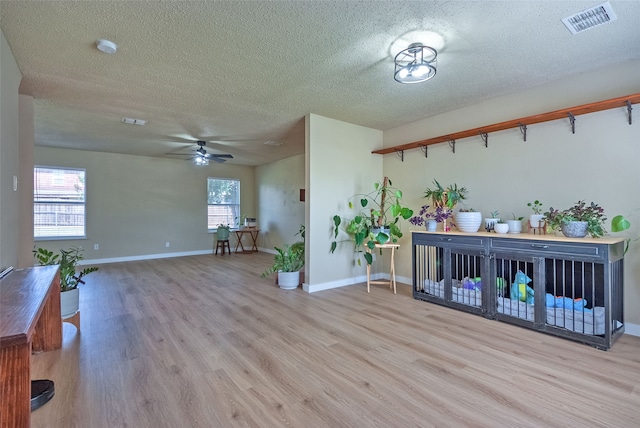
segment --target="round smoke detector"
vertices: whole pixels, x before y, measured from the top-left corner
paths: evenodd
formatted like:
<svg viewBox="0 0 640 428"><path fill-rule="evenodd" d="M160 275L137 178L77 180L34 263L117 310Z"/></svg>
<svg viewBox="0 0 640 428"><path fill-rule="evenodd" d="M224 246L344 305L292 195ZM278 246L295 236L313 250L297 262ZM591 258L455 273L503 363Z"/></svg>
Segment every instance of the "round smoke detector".
<svg viewBox="0 0 640 428"><path fill-rule="evenodd" d="M103 39L99 39L96 43L97 49L104 53L111 54L115 53L117 49L117 45L115 43L108 40Z"/></svg>

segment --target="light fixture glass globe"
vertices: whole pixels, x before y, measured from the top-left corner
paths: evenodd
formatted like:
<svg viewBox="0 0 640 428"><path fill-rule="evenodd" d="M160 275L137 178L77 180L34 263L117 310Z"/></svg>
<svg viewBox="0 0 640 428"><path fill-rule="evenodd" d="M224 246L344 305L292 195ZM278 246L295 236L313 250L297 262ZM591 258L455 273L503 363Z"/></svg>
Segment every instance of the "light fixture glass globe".
<svg viewBox="0 0 640 428"><path fill-rule="evenodd" d="M412 74L417 77L421 77L427 74L429 70L429 69L426 65L422 64L413 70Z"/></svg>
<svg viewBox="0 0 640 428"><path fill-rule="evenodd" d="M398 77L402 79L406 78L409 73L408 69L405 67L406 68L402 68L398 73Z"/></svg>

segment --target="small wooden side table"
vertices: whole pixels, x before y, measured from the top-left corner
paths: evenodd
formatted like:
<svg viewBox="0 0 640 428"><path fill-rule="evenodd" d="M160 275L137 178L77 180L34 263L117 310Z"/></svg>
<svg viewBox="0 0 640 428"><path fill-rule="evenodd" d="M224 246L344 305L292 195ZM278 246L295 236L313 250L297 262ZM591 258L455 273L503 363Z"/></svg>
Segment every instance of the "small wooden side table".
<svg viewBox="0 0 640 428"><path fill-rule="evenodd" d="M240 247L242 253L247 253L258 252L257 244L257 240L259 233L259 229L255 228L245 228L243 229L239 229L235 230L237 241L235 248L235 252L238 253L238 248ZM242 238L245 234L249 234L251 241L252 246L250 250L245 250L242 242Z"/></svg>
<svg viewBox="0 0 640 428"><path fill-rule="evenodd" d="M376 244L374 249L378 249L382 250L387 249L391 249L390 262L390 270L389 289L393 288L394 295L396 292L396 284L395 269L394 260L395 250L399 248L399 244L391 244L388 243L384 244ZM370 284L386 284L387 282L383 280L370 280L370 274L371 266L367 263L367 292L370 293Z"/></svg>

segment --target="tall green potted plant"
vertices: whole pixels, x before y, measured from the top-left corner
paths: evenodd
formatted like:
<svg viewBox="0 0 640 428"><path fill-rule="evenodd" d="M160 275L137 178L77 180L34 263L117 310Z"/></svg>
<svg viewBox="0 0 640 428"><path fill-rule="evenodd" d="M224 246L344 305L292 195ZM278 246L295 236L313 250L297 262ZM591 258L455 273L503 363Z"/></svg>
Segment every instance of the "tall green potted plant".
<svg viewBox="0 0 640 428"><path fill-rule="evenodd" d="M339 215L333 215L333 240L329 251L333 254L336 249L338 242L348 241L354 243L355 251L362 254L367 264L371 264L373 260L371 252L377 244L394 243L403 236L399 224L400 219L408 220L413 214L413 210L402 205L402 191L394 187L390 179L386 176L382 183L376 182L372 191L366 194L357 194L349 198L348 204L350 209L356 210L356 214L350 218L344 218ZM347 236L343 241L337 241L340 235ZM360 258L357 262L360 266Z"/></svg>

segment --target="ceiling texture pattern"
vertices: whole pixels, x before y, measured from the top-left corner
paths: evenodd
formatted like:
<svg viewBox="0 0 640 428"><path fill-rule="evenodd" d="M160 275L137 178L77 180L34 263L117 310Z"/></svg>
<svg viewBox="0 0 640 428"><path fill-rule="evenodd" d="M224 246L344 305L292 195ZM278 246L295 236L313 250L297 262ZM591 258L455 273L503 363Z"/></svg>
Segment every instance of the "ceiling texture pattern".
<svg viewBox="0 0 640 428"><path fill-rule="evenodd" d="M197 139L207 140L210 153L233 153L232 165L260 165L304 152L304 116L310 112L368 127L383 130L575 74L640 58L640 1L609 1L619 19L573 36L560 19L597 5L599 1L130 1L0 1L0 25L23 76L20 93L35 97L35 145L160 157L191 152ZM413 42L422 42L438 49L437 76L425 83L402 85L393 80L393 56ZM104 54L96 49L97 39L108 39L119 45L116 54ZM149 121L143 127L121 123L123 116Z"/></svg>

